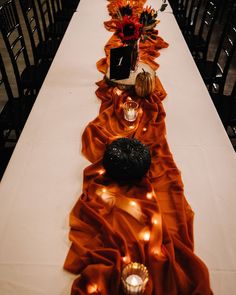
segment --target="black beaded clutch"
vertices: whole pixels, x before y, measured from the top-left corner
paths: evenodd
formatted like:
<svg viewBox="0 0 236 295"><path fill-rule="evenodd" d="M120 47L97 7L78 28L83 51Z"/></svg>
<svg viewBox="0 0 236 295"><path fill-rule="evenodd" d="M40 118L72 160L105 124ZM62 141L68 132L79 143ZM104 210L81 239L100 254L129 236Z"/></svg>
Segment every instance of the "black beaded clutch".
<svg viewBox="0 0 236 295"><path fill-rule="evenodd" d="M151 156L149 150L146 146L136 139L126 138L119 138L108 145L105 151L103 158L103 165L108 175L112 178L116 180L129 180L140 179L146 174L150 167L151 163Z"/></svg>

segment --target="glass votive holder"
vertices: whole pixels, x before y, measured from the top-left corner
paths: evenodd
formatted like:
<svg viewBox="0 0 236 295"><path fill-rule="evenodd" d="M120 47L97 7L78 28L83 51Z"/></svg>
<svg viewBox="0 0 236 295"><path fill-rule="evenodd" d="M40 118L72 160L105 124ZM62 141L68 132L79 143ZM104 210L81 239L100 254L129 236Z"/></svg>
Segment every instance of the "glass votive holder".
<svg viewBox="0 0 236 295"><path fill-rule="evenodd" d="M124 113L124 117L126 121L132 122L136 120L138 113L138 103L136 103L136 102L132 100L129 100L125 102L123 106Z"/></svg>
<svg viewBox="0 0 236 295"><path fill-rule="evenodd" d="M147 268L142 264L140 264L136 262L132 262L127 265L123 268L121 279L123 287L124 293L127 295L139 295L143 294L144 291L149 277Z"/></svg>

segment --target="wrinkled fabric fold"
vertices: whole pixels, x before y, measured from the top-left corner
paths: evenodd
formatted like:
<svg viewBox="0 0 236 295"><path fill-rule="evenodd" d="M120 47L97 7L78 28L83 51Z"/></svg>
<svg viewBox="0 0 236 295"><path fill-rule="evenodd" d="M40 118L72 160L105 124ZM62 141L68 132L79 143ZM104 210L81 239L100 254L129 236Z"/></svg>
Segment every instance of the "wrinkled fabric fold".
<svg viewBox="0 0 236 295"><path fill-rule="evenodd" d="M71 295L86 294L118 295L122 293L120 278L122 269L128 262L133 261L143 263L148 269L150 277L144 295L191 295L206 295L211 294L208 271L204 263L194 254L193 233L193 212L184 195L184 190L180 172L176 166L166 140L165 113L162 102L166 96L166 92L157 76L155 91L148 97L140 98L132 92L124 90L117 94L117 87L108 85L105 78L97 83L98 87L96 93L101 102L99 114L86 128L82 136L82 153L92 163L84 170L83 189L82 194L75 205L70 215L70 232L69 237L72 243L64 265L66 270L78 275L72 286ZM117 182L107 177L102 164L102 158L107 145L116 139L121 137L136 138L149 147L152 159L151 167L147 174L140 180L128 182ZM159 67L155 60L161 48L165 48L169 45L158 35L158 31L154 29L157 39L149 39L140 46L140 59L149 65L155 70ZM131 123L124 120L123 115L123 104L129 96L139 103L140 110L137 120ZM105 57L96 63L98 70L105 74L109 66L109 56L110 48L122 45L115 32L105 46ZM108 6L110 16L114 15L116 1L110 0ZM136 11L140 11L146 1L136 1ZM115 22L111 20L104 25L111 31ZM144 236L148 232L151 238L145 240Z"/></svg>

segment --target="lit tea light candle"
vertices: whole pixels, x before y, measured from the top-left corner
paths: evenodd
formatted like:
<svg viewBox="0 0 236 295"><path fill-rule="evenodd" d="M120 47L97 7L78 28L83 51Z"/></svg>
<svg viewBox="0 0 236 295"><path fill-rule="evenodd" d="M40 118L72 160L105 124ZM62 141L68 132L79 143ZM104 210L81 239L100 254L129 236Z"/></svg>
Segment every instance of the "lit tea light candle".
<svg viewBox="0 0 236 295"><path fill-rule="evenodd" d="M148 281L148 272L146 267L142 264L136 263L137 262L132 262L127 265L123 268L121 280L123 284L123 288L126 295L136 295L143 294L146 285Z"/></svg>
<svg viewBox="0 0 236 295"><path fill-rule="evenodd" d="M130 291L135 291L137 287L143 283L143 281L141 277L135 274L131 275L129 275L126 279L126 284L127 282L130 286Z"/></svg>
<svg viewBox="0 0 236 295"><path fill-rule="evenodd" d="M138 113L138 105L135 101L129 100L127 100L124 104L123 109L124 107L124 116L125 120L128 120L126 121L132 122L136 120Z"/></svg>

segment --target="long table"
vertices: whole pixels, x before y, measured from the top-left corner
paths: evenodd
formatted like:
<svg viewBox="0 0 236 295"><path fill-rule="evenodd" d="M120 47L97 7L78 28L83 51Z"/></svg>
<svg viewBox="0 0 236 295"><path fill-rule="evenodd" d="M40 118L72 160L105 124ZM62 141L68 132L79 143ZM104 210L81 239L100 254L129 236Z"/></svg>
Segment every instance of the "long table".
<svg viewBox="0 0 236 295"><path fill-rule="evenodd" d="M103 47L111 35L103 26L103 21L109 19L106 8L107 1L81 0L79 10L74 15L24 129L0 185L0 295L16 295L60 295L69 294L72 282L76 278L62 269L70 244L68 240L69 224L69 213L81 192L83 169L90 164L81 154L81 135L86 125L97 116L100 104L94 92L96 88L95 82L102 79L102 75L97 71L95 64L104 54ZM157 73L168 95L164 102L166 112L167 138L176 163L182 174L187 199L195 212L195 250L209 268L213 293L219 295L235 295L236 261L234 252L236 248L235 225L236 157L218 116L174 18L172 13L163 13L158 16L161 21L158 27L161 36L170 44L169 48L162 50L157 62L161 65ZM156 0L147 2L155 7Z"/></svg>

